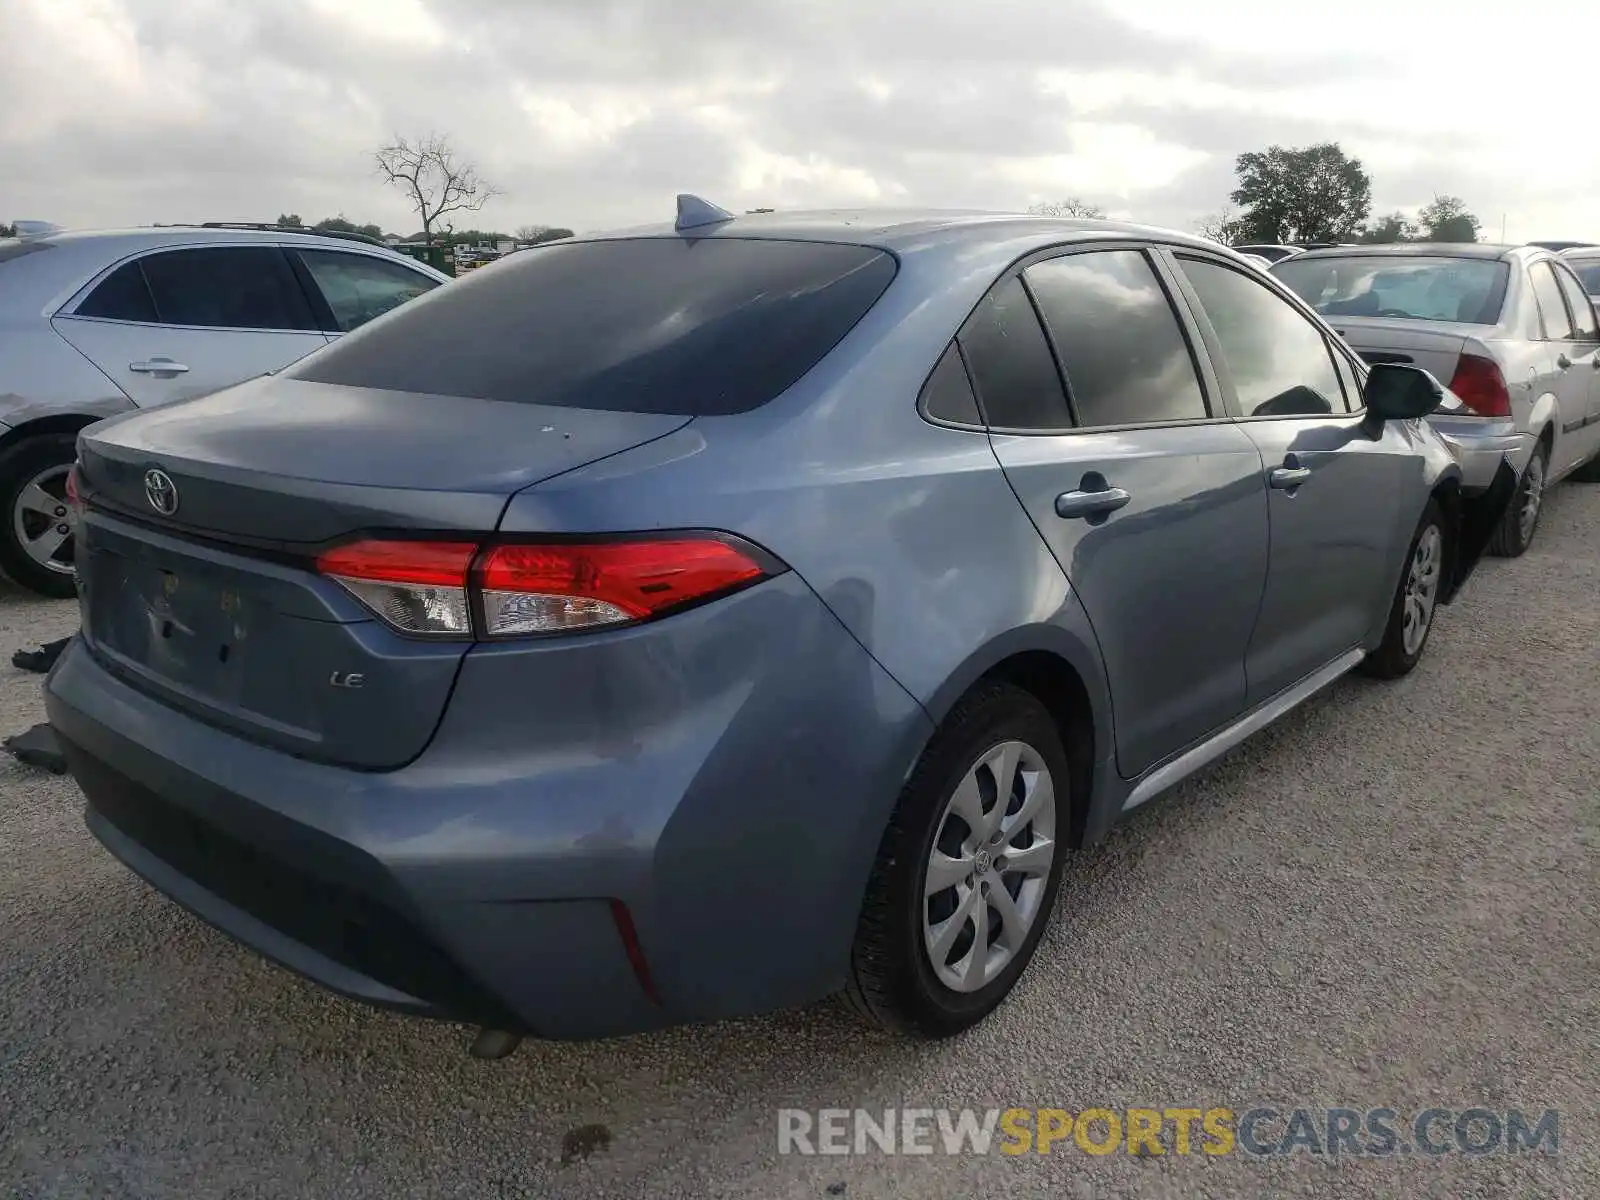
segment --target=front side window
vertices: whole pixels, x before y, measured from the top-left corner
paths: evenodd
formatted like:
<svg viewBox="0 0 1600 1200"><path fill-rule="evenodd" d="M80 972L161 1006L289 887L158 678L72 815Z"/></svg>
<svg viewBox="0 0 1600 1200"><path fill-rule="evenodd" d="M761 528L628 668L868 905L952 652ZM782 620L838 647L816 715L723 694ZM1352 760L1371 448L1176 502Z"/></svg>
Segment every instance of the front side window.
<svg viewBox="0 0 1600 1200"><path fill-rule="evenodd" d="M1024 273L1062 362L1074 411L1081 427L1107 426L1202 419L1209 416L1191 351L1166 293L1145 254L1135 249L1074 254L1038 263Z"/></svg>
<svg viewBox="0 0 1600 1200"><path fill-rule="evenodd" d="M348 332L439 285L438 281L401 264L388 262L374 256L308 249L295 251L328 304L337 330Z"/></svg>
<svg viewBox="0 0 1600 1200"><path fill-rule="evenodd" d="M1348 357L1335 349L1333 356L1336 370L1345 394L1346 408L1350 411L1359 411L1364 408L1363 387L1363 380Z"/></svg>
<svg viewBox="0 0 1600 1200"><path fill-rule="evenodd" d="M1509 267L1504 261L1423 255L1356 255L1294 256L1273 265L1271 273L1324 316L1348 316L1458 323L1495 324L1499 319L1509 277Z"/></svg>
<svg viewBox="0 0 1600 1200"><path fill-rule="evenodd" d="M778 239L649 237L554 243L520 252L488 270L472 272L416 305L403 306L386 319L358 329L284 374L314 382L552 406L708 417L749 411L777 397L823 359L876 304L897 273L894 256L869 246Z"/></svg>
<svg viewBox="0 0 1600 1200"><path fill-rule="evenodd" d="M1214 330L1243 415L1258 417L1294 415L1315 416L1345 411L1342 388L1323 331L1267 286L1237 270L1204 260L1180 257L1179 264L1193 287Z"/></svg>
<svg viewBox="0 0 1600 1200"><path fill-rule="evenodd" d="M1574 332L1571 320L1554 273L1549 264L1543 261L1533 264L1529 271L1530 280L1542 321L1545 337L1550 340L1565 341L1573 340Z"/></svg>
<svg viewBox="0 0 1600 1200"><path fill-rule="evenodd" d="M1052 432L1072 428L1072 419L1055 361L1032 303L1019 278L1013 276L997 287L972 315L958 337L985 417L992 428L1033 432Z"/></svg>
<svg viewBox="0 0 1600 1200"><path fill-rule="evenodd" d="M1551 266L1566 301L1573 320L1575 340L1592 341L1600 340L1600 330L1597 330L1596 315L1589 296L1571 273L1559 266Z"/></svg>
<svg viewBox="0 0 1600 1200"><path fill-rule="evenodd" d="M283 252L275 246L252 247L195 247L151 254L138 261L150 291L158 319L162 324L214 328L311 331L317 328L310 306Z"/></svg>

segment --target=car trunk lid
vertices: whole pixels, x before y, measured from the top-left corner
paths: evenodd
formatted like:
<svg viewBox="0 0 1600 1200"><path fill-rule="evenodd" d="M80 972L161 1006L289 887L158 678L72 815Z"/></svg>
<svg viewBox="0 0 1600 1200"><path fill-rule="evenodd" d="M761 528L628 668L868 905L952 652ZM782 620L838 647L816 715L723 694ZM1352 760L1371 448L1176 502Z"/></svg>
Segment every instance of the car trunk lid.
<svg viewBox="0 0 1600 1200"><path fill-rule="evenodd" d="M533 483L670 433L688 422L685 416L608 412L370 390L266 378L199 399L95 425L80 438L80 488L88 505L77 535L85 639L100 658L131 683L213 724L304 757L367 769L396 768L423 750L444 708L468 640L406 639L312 566L317 551L359 533L400 532L470 541L495 530L509 496Z"/></svg>
<svg viewBox="0 0 1600 1200"><path fill-rule="evenodd" d="M1391 363L1418 366L1428 371L1447 386L1454 375L1462 351L1486 331L1484 326L1451 323L1340 316L1325 317L1332 326L1368 364Z"/></svg>

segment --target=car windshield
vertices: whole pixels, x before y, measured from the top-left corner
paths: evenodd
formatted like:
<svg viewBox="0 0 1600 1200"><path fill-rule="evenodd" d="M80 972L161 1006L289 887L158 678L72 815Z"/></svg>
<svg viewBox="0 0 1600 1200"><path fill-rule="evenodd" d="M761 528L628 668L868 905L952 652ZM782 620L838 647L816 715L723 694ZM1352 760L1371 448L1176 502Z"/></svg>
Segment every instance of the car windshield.
<svg viewBox="0 0 1600 1200"><path fill-rule="evenodd" d="M1324 316L1363 316L1493 325L1499 318L1509 275L1507 263L1494 260L1419 256L1348 256L1296 257L1276 263L1272 272Z"/></svg>
<svg viewBox="0 0 1600 1200"><path fill-rule="evenodd" d="M1600 258L1589 260L1569 260L1569 264L1579 278L1587 292L1592 296L1600 296Z"/></svg>

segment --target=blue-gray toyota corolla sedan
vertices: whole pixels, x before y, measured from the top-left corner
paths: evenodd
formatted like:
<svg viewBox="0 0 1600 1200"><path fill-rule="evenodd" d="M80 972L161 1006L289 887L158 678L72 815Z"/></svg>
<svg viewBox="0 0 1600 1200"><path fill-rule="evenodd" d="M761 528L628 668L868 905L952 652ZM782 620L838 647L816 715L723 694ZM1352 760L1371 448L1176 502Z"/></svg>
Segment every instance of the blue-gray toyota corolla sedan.
<svg viewBox="0 0 1600 1200"><path fill-rule="evenodd" d="M1489 488L1466 492L1451 452L1421 419L1445 394L1421 370L1364 366L1296 296L1222 247L1140 226L975 214L730 215L685 196L677 224L565 241L514 255L373 322L289 369L198 399L110 420L84 432L74 480L83 629L47 680L48 708L101 843L154 886L261 953L351 997L511 1035L590 1037L769 1010L844 991L867 1016L916 1035L945 1036L982 1019L1016 984L1047 925L1064 866L1116 820L1353 668L1395 678L1419 662L1437 611L1465 581L1516 481L1509 466Z"/></svg>

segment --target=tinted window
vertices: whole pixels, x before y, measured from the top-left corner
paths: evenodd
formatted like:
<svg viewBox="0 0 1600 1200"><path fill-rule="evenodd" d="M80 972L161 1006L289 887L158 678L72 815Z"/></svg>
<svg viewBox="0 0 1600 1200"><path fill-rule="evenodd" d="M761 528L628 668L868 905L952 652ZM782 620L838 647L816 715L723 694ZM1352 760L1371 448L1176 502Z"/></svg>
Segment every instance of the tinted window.
<svg viewBox="0 0 1600 1200"><path fill-rule="evenodd" d="M946 350L924 387L922 397L923 411L931 418L960 424L981 425L982 421L968 375L957 347L953 342Z"/></svg>
<svg viewBox="0 0 1600 1200"><path fill-rule="evenodd" d="M273 246L196 248L162 252L139 260L153 297L158 318L164 324L210 327L285 330L310 330L315 328L310 307L282 251Z"/></svg>
<svg viewBox="0 0 1600 1200"><path fill-rule="evenodd" d="M436 287L438 282L408 267L371 256L320 250L303 250L297 252L332 312L335 329L347 332Z"/></svg>
<svg viewBox="0 0 1600 1200"><path fill-rule="evenodd" d="M1012 277L999 286L972 315L959 338L985 418L992 427L1026 430L1058 430L1072 427L1071 417L1053 356L1031 302L1018 278Z"/></svg>
<svg viewBox="0 0 1600 1200"><path fill-rule="evenodd" d="M1572 340L1573 328L1553 272L1547 263L1540 262L1533 265L1529 272L1533 289L1542 320L1545 337L1554 340Z"/></svg>
<svg viewBox="0 0 1600 1200"><path fill-rule="evenodd" d="M76 315L128 321L154 323L157 319L155 307L138 261L133 261L122 265L105 278L77 308Z"/></svg>
<svg viewBox="0 0 1600 1200"><path fill-rule="evenodd" d="M1191 352L1166 294L1146 256L1135 249L1070 255L1040 263L1024 272L1065 369L1071 401L1080 427L1197 419L1208 415Z"/></svg>
<svg viewBox="0 0 1600 1200"><path fill-rule="evenodd" d="M473 272L427 299L348 336L287 375L319 382L570 407L691 415L745 412L776 397L820 361L875 303L895 274L895 259L869 247L794 241L670 237L560 243L520 252L487 270Z"/></svg>
<svg viewBox="0 0 1600 1200"><path fill-rule="evenodd" d="M1273 264L1273 274L1324 316L1367 316L1434 321L1492 324L1498 322L1509 275L1508 265L1501 261L1433 256L1353 255L1306 258L1298 255Z"/></svg>
<svg viewBox="0 0 1600 1200"><path fill-rule="evenodd" d="M1569 272L1559 267L1553 267L1556 278L1572 315L1576 339L1586 341L1600 340L1600 333L1597 329L1593 306L1586 292Z"/></svg>
<svg viewBox="0 0 1600 1200"><path fill-rule="evenodd" d="M1179 263L1196 291L1220 342L1224 360L1236 390L1241 411L1247 416L1312 415L1343 411L1342 391L1323 332L1264 284L1234 269L1184 257Z"/></svg>

